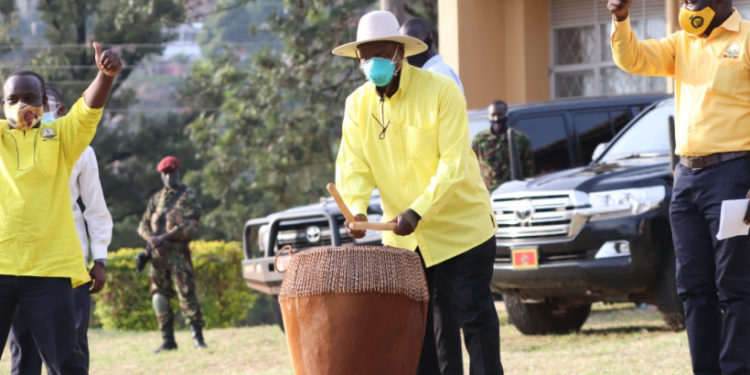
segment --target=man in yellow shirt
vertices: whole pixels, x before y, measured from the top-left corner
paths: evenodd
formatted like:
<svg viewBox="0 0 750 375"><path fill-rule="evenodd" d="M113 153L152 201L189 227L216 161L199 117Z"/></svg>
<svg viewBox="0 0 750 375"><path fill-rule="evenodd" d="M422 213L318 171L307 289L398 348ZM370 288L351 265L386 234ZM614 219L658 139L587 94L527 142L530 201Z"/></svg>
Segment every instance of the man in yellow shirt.
<svg viewBox="0 0 750 375"><path fill-rule="evenodd" d="M122 68L119 56L109 50L102 52L98 43L94 43L95 59L99 72L84 94L66 115L51 122L41 122L43 108L47 103L44 80L35 72L21 71L10 75L4 83L2 103L6 120L0 120L0 325L1 355L15 311L29 328L49 374L87 374L82 353L76 349L75 317L73 303L73 288L89 281L71 210L68 180L74 164L93 137L115 77Z"/></svg>
<svg viewBox="0 0 750 375"><path fill-rule="evenodd" d="M431 296L430 305L444 299L451 308L450 312L463 330L472 374L503 374L499 346L499 324L489 288L495 255L495 223L488 193L481 178L476 157L470 148L466 104L458 85L448 77L410 66L404 58L425 51L426 45L416 38L400 35L398 21L390 12L374 10L360 18L356 40L333 49L334 54L358 59L368 81L352 93L346 100L341 143L336 163L336 182L342 197L359 221L365 221L370 194L375 187L379 188L385 219L396 223L396 231L384 233L383 240L386 245L418 251L424 261ZM447 349L434 342L432 316L430 308L418 374L439 374L449 358L438 359L438 352ZM435 316L434 332L441 330L440 317ZM365 232L349 230L352 237L361 238ZM451 366L462 371L461 363ZM442 287L436 289L438 276Z"/></svg>
<svg viewBox="0 0 750 375"><path fill-rule="evenodd" d="M750 22L744 21L729 0L704 0L682 1L679 18L683 30L659 40L638 41L631 29L628 14L631 0L609 0L608 7L613 16L612 49L615 62L625 71L634 74L674 77L676 104L676 152L680 157L680 165L676 166L670 212L673 240L675 249L678 293L683 302L693 370L697 374L749 374L750 369L750 236L744 235L721 240L717 238L722 200L745 198L750 192L750 41Z"/></svg>

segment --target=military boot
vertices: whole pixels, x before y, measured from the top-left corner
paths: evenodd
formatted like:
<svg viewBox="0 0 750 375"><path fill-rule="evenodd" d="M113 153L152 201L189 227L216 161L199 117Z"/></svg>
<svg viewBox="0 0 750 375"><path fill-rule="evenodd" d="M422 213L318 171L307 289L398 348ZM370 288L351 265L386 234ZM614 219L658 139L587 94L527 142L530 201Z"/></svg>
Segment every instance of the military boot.
<svg viewBox="0 0 750 375"><path fill-rule="evenodd" d="M152 352L158 353L162 351L173 350L177 350L178 346L175 340L174 335L173 326L171 324L163 326L161 330L163 341L163 343Z"/></svg>
<svg viewBox="0 0 750 375"><path fill-rule="evenodd" d="M192 336L195 347L199 349L204 349L208 347L205 343L202 332L202 327L201 325L193 324L191 327Z"/></svg>

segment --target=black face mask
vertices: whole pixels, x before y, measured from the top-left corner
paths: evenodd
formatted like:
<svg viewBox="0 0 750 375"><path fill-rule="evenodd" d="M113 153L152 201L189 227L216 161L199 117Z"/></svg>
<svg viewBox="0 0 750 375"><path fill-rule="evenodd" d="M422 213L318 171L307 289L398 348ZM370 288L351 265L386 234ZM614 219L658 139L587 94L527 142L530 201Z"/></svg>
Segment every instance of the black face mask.
<svg viewBox="0 0 750 375"><path fill-rule="evenodd" d="M490 120L491 126L491 132L496 135L503 134L507 131L507 117L506 117L495 120Z"/></svg>
<svg viewBox="0 0 750 375"><path fill-rule="evenodd" d="M179 172L175 171L176 172L168 173L162 173L161 176L162 181L165 187L168 187L172 189L177 189L179 186Z"/></svg>
<svg viewBox="0 0 750 375"><path fill-rule="evenodd" d="M410 56L406 58L409 64L416 67L420 67L420 68L426 63L429 58L428 54L428 50L424 52Z"/></svg>
<svg viewBox="0 0 750 375"><path fill-rule="evenodd" d="M432 39L427 39L424 43L428 45L428 49L421 53L407 57L407 60L410 65L421 68L429 59L431 57L429 53L432 45Z"/></svg>

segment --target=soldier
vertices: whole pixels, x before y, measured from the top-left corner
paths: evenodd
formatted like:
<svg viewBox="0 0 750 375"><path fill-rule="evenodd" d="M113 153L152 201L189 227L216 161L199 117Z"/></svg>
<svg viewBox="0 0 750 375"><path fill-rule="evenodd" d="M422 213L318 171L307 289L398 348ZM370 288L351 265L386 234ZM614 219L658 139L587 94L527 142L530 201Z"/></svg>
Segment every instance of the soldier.
<svg viewBox="0 0 750 375"><path fill-rule="evenodd" d="M154 352L177 349L173 328L174 316L168 300L175 295L171 280L176 282L182 313L190 322L193 340L196 347L202 349L207 347L202 334L203 322L200 303L195 292L194 273L188 246L191 237L199 228L200 209L195 191L180 183L179 162L175 156L167 156L161 160L157 167L164 185L162 189L151 197L138 229L139 235L146 240L151 257L150 280L150 287L152 295L152 302L162 334L163 342Z"/></svg>
<svg viewBox="0 0 750 375"><path fill-rule="evenodd" d="M490 128L476 134L472 143L472 148L478 159L481 173L487 188L491 192L504 182L510 180L510 158L507 137L507 117L508 107L504 101L496 100L488 107L489 120L491 124ZM534 160L530 142L527 136L518 130L514 130L523 176L532 176L534 172Z"/></svg>

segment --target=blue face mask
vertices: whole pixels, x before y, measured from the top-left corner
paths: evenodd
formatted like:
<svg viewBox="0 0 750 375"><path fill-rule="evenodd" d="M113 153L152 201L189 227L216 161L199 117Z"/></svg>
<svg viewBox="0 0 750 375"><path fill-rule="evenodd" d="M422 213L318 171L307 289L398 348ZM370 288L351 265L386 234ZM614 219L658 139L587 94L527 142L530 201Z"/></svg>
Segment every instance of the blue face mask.
<svg viewBox="0 0 750 375"><path fill-rule="evenodd" d="M52 122L56 119L53 113L51 112L44 112L43 117L42 115L41 122L43 123L47 123Z"/></svg>
<svg viewBox="0 0 750 375"><path fill-rule="evenodd" d="M391 81L395 72L396 67L394 61L387 59L378 57L374 57L369 59L362 65L362 69L367 79L377 86L382 87L388 85Z"/></svg>

